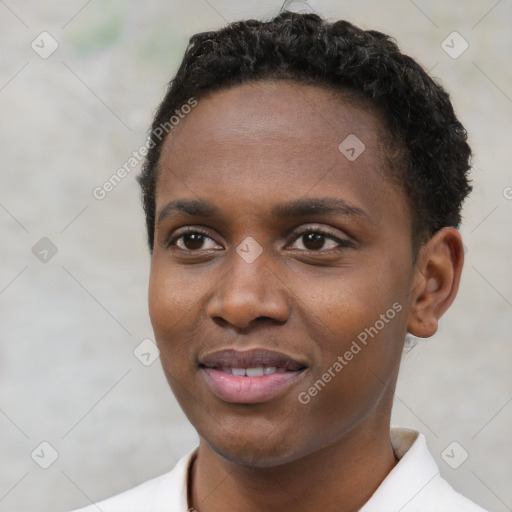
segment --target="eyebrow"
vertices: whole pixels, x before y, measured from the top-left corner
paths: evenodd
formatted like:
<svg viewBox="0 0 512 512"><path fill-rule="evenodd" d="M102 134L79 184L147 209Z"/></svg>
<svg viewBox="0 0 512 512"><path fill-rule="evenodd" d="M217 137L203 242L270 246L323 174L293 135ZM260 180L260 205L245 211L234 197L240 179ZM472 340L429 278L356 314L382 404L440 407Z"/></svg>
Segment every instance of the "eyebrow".
<svg viewBox="0 0 512 512"><path fill-rule="evenodd" d="M200 200L176 200L170 202L162 209L158 215L158 224L167 217L171 217L179 212L185 213L190 216L206 218L217 216L220 212L218 208L211 203Z"/></svg>
<svg viewBox="0 0 512 512"><path fill-rule="evenodd" d="M373 224L374 222L364 210L349 203L341 199L328 197L326 198L304 198L280 204L273 207L271 211L273 216L280 217L308 217L329 214L338 214L361 217L365 219ZM193 217L208 218L220 216L220 212L219 208L209 202L201 200L182 200L173 200L161 209L158 215L158 224L166 218L171 217L181 212Z"/></svg>
<svg viewBox="0 0 512 512"><path fill-rule="evenodd" d="M305 198L288 202L275 206L272 210L273 215L284 217L302 217L329 214L340 214L350 216L355 216L362 217L372 223L375 223L364 210L349 203L342 199L325 197L327 198Z"/></svg>

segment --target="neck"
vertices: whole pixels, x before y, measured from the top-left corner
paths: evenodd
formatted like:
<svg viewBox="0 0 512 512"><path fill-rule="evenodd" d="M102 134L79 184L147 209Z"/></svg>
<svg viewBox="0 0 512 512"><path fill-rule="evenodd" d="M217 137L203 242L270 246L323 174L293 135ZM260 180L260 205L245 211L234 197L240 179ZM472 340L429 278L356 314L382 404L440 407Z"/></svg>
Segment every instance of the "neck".
<svg viewBox="0 0 512 512"><path fill-rule="evenodd" d="M291 462L270 468L258 468L236 465L215 453L205 441L201 440L197 458L192 468L189 506L199 512L224 512L228 510L250 512L264 510L268 512L319 510L324 512L339 511L350 512L359 510L397 463L391 444L388 427L385 431L378 431L373 428L363 429L359 426L336 443Z"/></svg>

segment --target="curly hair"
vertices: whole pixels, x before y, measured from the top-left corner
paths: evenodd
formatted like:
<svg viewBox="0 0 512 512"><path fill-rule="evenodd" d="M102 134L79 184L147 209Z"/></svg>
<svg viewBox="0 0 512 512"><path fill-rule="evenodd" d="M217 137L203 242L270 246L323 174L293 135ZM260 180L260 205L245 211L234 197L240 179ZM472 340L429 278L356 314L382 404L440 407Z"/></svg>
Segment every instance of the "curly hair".
<svg viewBox="0 0 512 512"><path fill-rule="evenodd" d="M142 200L145 213L149 249L153 251L156 207L155 198L160 154L165 140L159 128L169 122L174 113L193 98L197 100L214 91L247 82L267 79L290 80L300 84L316 84L344 94L356 95L367 100L384 114L389 142L389 154L400 155L401 165L393 165L390 174L402 186L411 209L413 229L412 240L415 248L444 226L459 227L462 203L471 190L468 175L471 165L471 150L468 144L466 131L455 115L448 93L426 73L416 61L401 52L392 37L377 31L361 29L346 21L328 22L315 14L301 14L285 11L269 21L246 20L232 23L219 30L195 34L191 37L182 62L176 74L169 84L167 92L155 115L148 140L148 152L138 179L142 192Z"/></svg>

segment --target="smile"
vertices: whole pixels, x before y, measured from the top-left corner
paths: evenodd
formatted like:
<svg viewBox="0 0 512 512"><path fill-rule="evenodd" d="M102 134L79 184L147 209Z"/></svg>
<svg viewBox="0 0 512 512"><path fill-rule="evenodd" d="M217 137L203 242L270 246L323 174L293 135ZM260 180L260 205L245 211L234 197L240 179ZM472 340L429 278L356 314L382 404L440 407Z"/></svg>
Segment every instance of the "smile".
<svg viewBox="0 0 512 512"><path fill-rule="evenodd" d="M199 366L204 376L207 387L220 400L231 403L248 404L262 403L270 401L282 395L302 377L306 366L293 358L281 353L259 349L241 352L232 350L224 350L208 355L201 359Z"/></svg>
<svg viewBox="0 0 512 512"><path fill-rule="evenodd" d="M244 368L222 368L222 371L229 374L240 377L244 376L253 377L260 377L266 375L271 375L277 373L283 373L289 370L282 368L273 367L267 366L268 367L259 366L260 367Z"/></svg>

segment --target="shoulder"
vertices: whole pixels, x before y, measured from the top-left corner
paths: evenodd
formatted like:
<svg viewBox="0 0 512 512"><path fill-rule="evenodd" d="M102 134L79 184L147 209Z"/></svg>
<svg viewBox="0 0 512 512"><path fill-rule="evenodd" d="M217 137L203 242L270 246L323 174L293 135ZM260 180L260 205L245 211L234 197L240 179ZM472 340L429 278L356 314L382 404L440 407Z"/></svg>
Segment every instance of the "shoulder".
<svg viewBox="0 0 512 512"><path fill-rule="evenodd" d="M363 507L359 512L395 512L399 510L403 512L465 512L486 512L485 510L456 491L442 477L436 462L428 449L425 437L421 434L410 429L392 428L391 433L391 439L394 451L399 461L395 467L384 480L367 503Z"/></svg>
<svg viewBox="0 0 512 512"><path fill-rule="evenodd" d="M140 484L133 488L107 499L97 502L83 508L71 512L79 512L114 512L182 512L187 510L187 473L189 465L195 454L195 450L190 452L177 462L175 467L169 472Z"/></svg>

